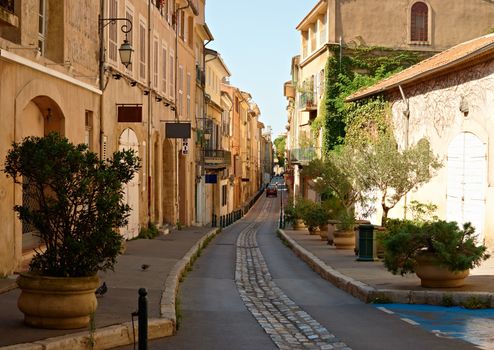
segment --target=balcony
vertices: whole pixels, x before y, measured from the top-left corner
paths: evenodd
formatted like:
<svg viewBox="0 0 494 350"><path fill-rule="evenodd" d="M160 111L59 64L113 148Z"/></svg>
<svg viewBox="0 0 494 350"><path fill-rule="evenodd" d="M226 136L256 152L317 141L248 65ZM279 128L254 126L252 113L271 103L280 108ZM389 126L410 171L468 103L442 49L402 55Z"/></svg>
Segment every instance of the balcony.
<svg viewBox="0 0 494 350"><path fill-rule="evenodd" d="M291 164L302 165L306 165L312 160L320 157L320 148L310 147L306 148L294 149L291 149L289 155Z"/></svg>
<svg viewBox="0 0 494 350"><path fill-rule="evenodd" d="M231 152L224 150L206 149L203 151L204 167L210 170L222 170L231 165Z"/></svg>
<svg viewBox="0 0 494 350"><path fill-rule="evenodd" d="M200 86L204 87L205 85L205 74L203 69L198 65L196 65L196 80L200 85Z"/></svg>
<svg viewBox="0 0 494 350"><path fill-rule="evenodd" d="M316 111L317 109L317 104L314 99L314 94L311 92L305 92L300 94L299 104L299 108L303 111L309 112L312 111Z"/></svg>
<svg viewBox="0 0 494 350"><path fill-rule="evenodd" d="M14 13L15 9L14 4L15 0L0 0L0 26L5 25L13 26L14 27L18 27L19 25L19 19Z"/></svg>

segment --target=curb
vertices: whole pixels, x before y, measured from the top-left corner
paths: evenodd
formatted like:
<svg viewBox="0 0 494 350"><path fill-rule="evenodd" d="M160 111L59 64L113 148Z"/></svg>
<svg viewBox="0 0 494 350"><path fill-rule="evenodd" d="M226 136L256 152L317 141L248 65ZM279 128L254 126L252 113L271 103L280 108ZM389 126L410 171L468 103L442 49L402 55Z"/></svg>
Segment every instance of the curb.
<svg viewBox="0 0 494 350"><path fill-rule="evenodd" d="M480 292L447 291L427 290L420 290L416 291L412 290L378 289L341 273L325 263L320 259L300 245L285 233L283 229L278 229L277 232L282 240L285 241L291 250L317 273L323 278L327 280L340 289L366 303L371 303L376 302L381 303L421 304L438 305L442 305L445 297L451 298L454 303L459 305L474 298L489 305L492 309L494 306L494 293Z"/></svg>
<svg viewBox="0 0 494 350"><path fill-rule="evenodd" d="M181 278L187 268L194 259L200 250L205 247L205 242L215 236L220 232L219 227L210 231L201 238L185 255L185 256L176 263L170 272L165 282L160 302L160 317L170 320L173 326L173 334L175 334L177 326L175 308L176 298Z"/></svg>
<svg viewBox="0 0 494 350"><path fill-rule="evenodd" d="M54 337L27 343L12 345L0 348L4 350L64 350L69 349L73 350L100 349L109 349L121 346L130 345L134 343L134 334L131 321L124 323L100 328L96 329L91 336L87 330L62 336ZM148 339L155 339L174 335L176 332L176 326L175 303L179 285L179 281L182 275L191 262L195 257L198 251L204 247L204 242L215 236L221 230L217 229L213 229L207 233L197 242L192 247L183 258L176 262L165 281L160 303L160 318L152 318L148 319ZM134 328L136 339L138 339L137 323L135 323ZM90 346L91 341L93 343L92 347Z"/></svg>

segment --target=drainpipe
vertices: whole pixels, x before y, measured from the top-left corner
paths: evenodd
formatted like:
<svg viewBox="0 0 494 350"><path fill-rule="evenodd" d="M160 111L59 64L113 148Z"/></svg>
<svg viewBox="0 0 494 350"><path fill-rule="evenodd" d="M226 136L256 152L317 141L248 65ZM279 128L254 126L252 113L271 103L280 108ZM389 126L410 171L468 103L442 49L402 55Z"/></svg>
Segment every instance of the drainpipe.
<svg viewBox="0 0 494 350"><path fill-rule="evenodd" d="M409 119L410 113L409 106L409 102L404 93L403 89L401 85L398 85L399 90L403 101L404 101L406 108L403 113L404 117L406 118L405 123L405 150L408 149L409 145ZM408 218L407 217L407 194L405 194L404 197L404 219Z"/></svg>
<svg viewBox="0 0 494 350"><path fill-rule="evenodd" d="M174 79L175 89L175 109L174 114L175 118L175 122L179 122L178 107L178 102L177 104L178 96L177 82L178 70L178 35L179 37L178 18L179 12L186 9L191 6L188 0L187 5L176 9L174 14L175 20L175 75ZM179 202L180 198L179 193L179 154L178 139L175 139L175 168L176 172L175 183L175 188L176 198L175 203L176 217L176 221L180 221L180 217Z"/></svg>
<svg viewBox="0 0 494 350"><path fill-rule="evenodd" d="M105 0L100 0L100 12L98 21L99 37L99 87L102 92L100 96L99 117L99 129L100 133L99 137L100 147L99 154L100 152L100 159L103 159L104 139L103 116L103 105L104 97L103 99L104 81L104 75L105 71L104 62L104 37L103 30L101 24L100 18L104 18L105 8Z"/></svg>
<svg viewBox="0 0 494 350"><path fill-rule="evenodd" d="M148 73L147 88L149 92L147 96L148 103L147 132L146 154L147 172L148 179L147 180L148 189L147 190L147 201L148 223L148 228L151 223L151 195L152 197L151 188L152 181L151 172L151 154L151 147L150 143L151 139L151 124L152 110L151 81L151 44L152 46L151 37L151 23L152 25L151 16L151 1L148 1L148 46L147 69Z"/></svg>

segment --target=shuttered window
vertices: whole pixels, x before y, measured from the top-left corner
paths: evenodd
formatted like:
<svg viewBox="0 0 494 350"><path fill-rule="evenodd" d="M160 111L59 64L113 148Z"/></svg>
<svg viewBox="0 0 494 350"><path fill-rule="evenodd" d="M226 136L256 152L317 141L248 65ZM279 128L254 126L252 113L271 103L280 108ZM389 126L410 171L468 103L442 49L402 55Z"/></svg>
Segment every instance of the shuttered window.
<svg viewBox="0 0 494 350"><path fill-rule="evenodd" d="M418 41L423 42L428 41L428 9L427 5L423 2L417 2L412 5L411 11L411 41Z"/></svg>

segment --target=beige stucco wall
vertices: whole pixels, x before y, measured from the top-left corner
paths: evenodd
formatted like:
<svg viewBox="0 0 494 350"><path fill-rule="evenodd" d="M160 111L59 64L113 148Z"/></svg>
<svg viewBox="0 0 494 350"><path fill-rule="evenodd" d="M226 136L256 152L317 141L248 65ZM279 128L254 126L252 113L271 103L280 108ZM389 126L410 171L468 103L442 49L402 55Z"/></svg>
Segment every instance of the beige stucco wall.
<svg viewBox="0 0 494 350"><path fill-rule="evenodd" d="M430 142L433 150L443 161L444 166L430 182L408 196L408 202L415 199L421 202L429 201L438 205L438 213L441 218L446 218L447 158L448 146L457 135L463 132L471 132L486 145L487 153L487 172L486 176L487 184L485 190L485 214L484 231L486 242L491 248L494 244L494 220L490 214L494 209L494 144L490 141L494 135L494 60L489 62L482 64L439 78L429 80L419 85L404 87L404 92L409 101L410 114L409 143L414 145L421 137L426 137ZM401 147L405 147L406 133L406 120L403 116L405 105L396 91L393 96L393 105L392 109L397 138ZM390 211L390 216L398 217L403 216L403 200L398 206ZM466 117L460 110L460 105L462 98L468 103L469 112Z"/></svg>
<svg viewBox="0 0 494 350"><path fill-rule="evenodd" d="M429 7L431 15L430 32L430 45L424 46L410 45L409 38L409 13L411 5L417 1L405 0L383 1L377 0L337 1L331 0L338 3L334 24L330 22L330 42L338 42L341 35L345 44L356 43L364 43L370 46L383 46L403 49L440 51L459 43L488 33L492 27L492 19L494 15L494 3L482 0L457 0L453 1L433 0L423 0Z"/></svg>

